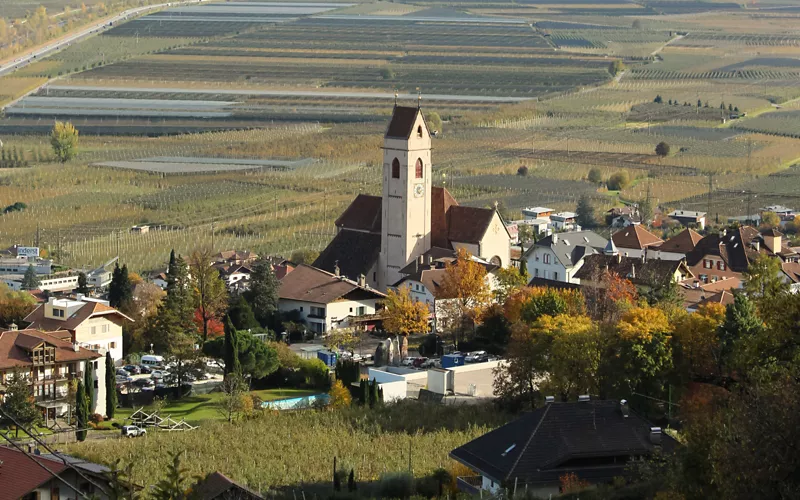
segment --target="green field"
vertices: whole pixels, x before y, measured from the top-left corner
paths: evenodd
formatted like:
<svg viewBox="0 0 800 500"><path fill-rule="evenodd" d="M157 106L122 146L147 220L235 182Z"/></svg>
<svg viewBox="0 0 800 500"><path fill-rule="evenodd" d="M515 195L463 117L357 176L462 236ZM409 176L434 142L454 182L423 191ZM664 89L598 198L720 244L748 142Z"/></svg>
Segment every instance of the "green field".
<svg viewBox="0 0 800 500"><path fill-rule="evenodd" d="M461 203L484 207L501 201L508 218L518 218L520 207L538 205L573 211L580 196L588 196L599 212L621 201L641 201L648 192L663 208L707 209L711 173L712 219L744 214L748 200L740 192L751 189L757 199L793 206L800 181L790 167L800 162L797 113L800 109L800 28L795 7L774 9L715 2L536 2L366 2L350 7L281 5L222 3L170 9L124 23L0 80L0 100L9 101L53 78L45 88L7 108L0 120L0 135L7 157L32 167L0 170L0 208L22 200L29 209L3 216L0 244L34 243L38 224L40 244L70 266L93 267L118 254L133 270L144 271L162 266L171 247L184 254L199 246L253 249L259 253L289 255L293 250L323 248L334 234L333 221L357 193L379 193L381 138L397 92L402 105L420 102L425 113L437 112L445 122L434 142L434 184L447 187ZM47 135L54 119L71 120L81 132L80 156L66 165L53 165ZM606 178L624 169L634 181L621 191L611 193L585 179L594 167ZM608 67L615 58L625 63L625 72L613 79ZM655 145L663 141L672 146L668 158L656 157ZM128 233L134 224L151 224L154 229L146 235ZM528 167L528 177L515 175L522 164Z"/></svg>

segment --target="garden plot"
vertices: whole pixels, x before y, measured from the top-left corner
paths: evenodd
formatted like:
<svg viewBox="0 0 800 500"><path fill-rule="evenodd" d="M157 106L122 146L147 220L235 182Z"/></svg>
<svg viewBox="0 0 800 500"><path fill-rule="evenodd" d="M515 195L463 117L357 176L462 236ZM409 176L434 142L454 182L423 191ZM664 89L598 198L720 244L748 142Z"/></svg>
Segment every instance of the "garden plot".
<svg viewBox="0 0 800 500"><path fill-rule="evenodd" d="M212 173L231 171L262 170L277 170L281 171L290 170L313 163L312 159L296 160L267 160L245 159L217 158L185 157L154 157L130 161L115 161L95 163L95 166L150 172L154 173L171 174Z"/></svg>

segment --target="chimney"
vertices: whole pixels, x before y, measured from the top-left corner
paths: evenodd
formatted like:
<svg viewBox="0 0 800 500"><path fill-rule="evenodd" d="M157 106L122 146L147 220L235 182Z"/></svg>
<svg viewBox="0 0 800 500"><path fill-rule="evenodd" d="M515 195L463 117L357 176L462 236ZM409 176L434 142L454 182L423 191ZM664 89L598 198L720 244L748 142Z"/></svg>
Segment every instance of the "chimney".
<svg viewBox="0 0 800 500"><path fill-rule="evenodd" d="M662 431L660 427L650 427L650 442L654 445L660 446L662 439Z"/></svg>
<svg viewBox="0 0 800 500"><path fill-rule="evenodd" d="M546 396L545 399L545 403L548 404L553 403L555 400L554 396Z"/></svg>
<svg viewBox="0 0 800 500"><path fill-rule="evenodd" d="M623 418L628 418L629 416L629 408L627 400L623 399L620 402L620 410L623 416Z"/></svg>
<svg viewBox="0 0 800 500"><path fill-rule="evenodd" d="M10 326L10 331L16 331L18 330L18 326L17 324L12 322L12 324Z"/></svg>
<svg viewBox="0 0 800 500"><path fill-rule="evenodd" d="M622 260L622 256L621 254L617 254L617 263L620 264Z"/></svg>
<svg viewBox="0 0 800 500"><path fill-rule="evenodd" d="M632 263L631 266L631 272L630 274L631 278L636 278L635 266L636 265Z"/></svg>
<svg viewBox="0 0 800 500"><path fill-rule="evenodd" d="M79 352L80 350L79 344L76 342L74 342L73 345L73 351L75 352Z"/></svg>
<svg viewBox="0 0 800 500"><path fill-rule="evenodd" d="M334 273L336 277L340 277L340 269L337 261L334 267Z"/></svg>
<svg viewBox="0 0 800 500"><path fill-rule="evenodd" d="M641 261L643 265L644 264L646 263L646 257L647 249L645 249L641 257Z"/></svg>
<svg viewBox="0 0 800 500"><path fill-rule="evenodd" d="M581 402L586 402L590 401L590 395L579 395L578 397L578 401Z"/></svg>
<svg viewBox="0 0 800 500"><path fill-rule="evenodd" d="M553 233L552 236L552 243L557 243L558 239L558 235L557 233Z"/></svg>
<svg viewBox="0 0 800 500"><path fill-rule="evenodd" d="M366 287L366 278L364 274L360 274L359 277L358 281L358 285L363 288Z"/></svg>

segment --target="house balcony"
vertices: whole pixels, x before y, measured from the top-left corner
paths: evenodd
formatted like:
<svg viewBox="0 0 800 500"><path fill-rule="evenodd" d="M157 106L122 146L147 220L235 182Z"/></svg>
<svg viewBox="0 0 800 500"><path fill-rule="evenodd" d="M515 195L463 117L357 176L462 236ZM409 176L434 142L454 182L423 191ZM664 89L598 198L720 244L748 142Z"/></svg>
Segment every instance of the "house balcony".
<svg viewBox="0 0 800 500"><path fill-rule="evenodd" d="M458 476L457 479L457 487L459 491L466 493L470 495L480 495L482 488L483 480L482 476Z"/></svg>
<svg viewBox="0 0 800 500"><path fill-rule="evenodd" d="M63 373L44 375L30 379L34 384L40 384L58 382L64 382L75 379L82 379L84 373L80 372L75 372L71 373Z"/></svg>

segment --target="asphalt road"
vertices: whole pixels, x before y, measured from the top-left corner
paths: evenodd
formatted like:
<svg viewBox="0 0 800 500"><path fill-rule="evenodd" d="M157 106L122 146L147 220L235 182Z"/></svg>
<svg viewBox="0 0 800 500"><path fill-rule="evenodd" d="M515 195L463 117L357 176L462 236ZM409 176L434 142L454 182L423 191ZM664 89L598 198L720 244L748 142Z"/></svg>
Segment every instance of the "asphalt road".
<svg viewBox="0 0 800 500"><path fill-rule="evenodd" d="M119 22L141 13L166 7L189 4L195 4L203 2L203 0L184 0L130 9L115 16L92 24L75 33L51 42L44 46L35 47L27 52L16 56L15 60L0 66L0 76L3 76L51 54L96 33L100 33L109 29Z"/></svg>

